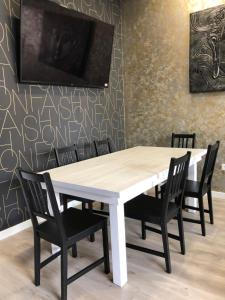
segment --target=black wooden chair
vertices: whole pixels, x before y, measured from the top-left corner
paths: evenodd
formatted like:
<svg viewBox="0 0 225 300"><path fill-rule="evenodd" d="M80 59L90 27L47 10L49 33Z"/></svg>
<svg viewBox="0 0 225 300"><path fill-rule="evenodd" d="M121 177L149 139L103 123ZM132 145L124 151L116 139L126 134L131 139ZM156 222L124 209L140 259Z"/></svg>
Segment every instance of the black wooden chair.
<svg viewBox="0 0 225 300"><path fill-rule="evenodd" d="M104 262L105 273L110 273L108 243L107 222L106 218L92 214L87 211L82 211L74 208L70 208L60 213L55 196L49 173L41 175L23 171L19 168L17 172L19 180L21 184L24 196L30 215L32 221L34 236L34 249L35 285L40 286L40 270L61 254L61 300L67 300L67 286L75 280ZM68 278L68 268L67 251L70 248L80 240L91 234L94 234L97 230L102 230L103 240L103 249L104 255L99 259L82 270ZM45 240L60 247L60 251L41 262L40 239ZM38 217L42 218L45 221L39 225Z"/></svg>
<svg viewBox="0 0 225 300"><path fill-rule="evenodd" d="M165 192L162 198L158 199L144 194L138 196L125 204L125 213L126 217L138 220L140 220L142 225L142 238L146 240L146 230L150 230L154 232L162 234L164 252L161 252L147 248L141 247L133 244L127 243L127 247L136 250L155 255L165 258L166 268L167 273L171 273L171 265L168 238L169 237L180 241L181 252L184 256L185 252L185 246L182 216L182 204L186 180L188 173L189 162L191 153L189 152L184 156L176 159L172 157L170 164L167 182L165 188ZM179 236L167 232L167 223L176 216L178 221ZM146 222L161 226L161 230L151 227L146 225Z"/></svg>
<svg viewBox="0 0 225 300"><path fill-rule="evenodd" d="M63 166L69 164L74 163L78 161L77 152L75 146L76 145L70 145L72 146L68 146L61 148L55 148L55 152L57 164L59 166Z"/></svg>
<svg viewBox="0 0 225 300"><path fill-rule="evenodd" d="M92 158L97 156L97 155L94 143L92 142L93 143L89 143L77 144L75 145L77 153L78 161L80 161Z"/></svg>
<svg viewBox="0 0 225 300"><path fill-rule="evenodd" d="M74 163L78 161L76 150L74 145L70 145L72 146L69 146L61 148L54 148L57 165L58 167ZM60 194L60 199L64 209L65 211L68 207L68 202L71 201L76 200L72 198L74 197L69 195ZM82 202L82 209L84 204Z"/></svg>
<svg viewBox="0 0 225 300"><path fill-rule="evenodd" d="M191 134L180 134L172 133L171 142L171 147L182 148L195 148L196 139L196 135L195 133Z"/></svg>
<svg viewBox="0 0 225 300"><path fill-rule="evenodd" d="M61 148L55 148L55 153L57 165L58 167L73 163L76 163L78 160L77 152L75 146L76 145L72 145L70 146L69 146ZM93 201L80 197L75 197L70 195L60 194L61 201L63 204L64 209L65 211L68 207L68 202L76 200L82 202L82 209L85 209L85 203L89 203L89 204Z"/></svg>
<svg viewBox="0 0 225 300"><path fill-rule="evenodd" d="M94 143L97 155L98 156L105 155L111 153L112 153L112 149L111 145L110 140L108 137L107 139L101 140L96 141L95 139Z"/></svg>
<svg viewBox="0 0 225 300"><path fill-rule="evenodd" d="M96 147L95 142L91 143L87 143L75 145L77 153L78 159L80 161L92 158L98 156ZM104 203L101 203L101 210L94 210L93 207L93 201L90 200L89 204L89 209L94 212L96 213L100 213L106 215L108 215L108 213L103 211L104 207Z"/></svg>
<svg viewBox="0 0 225 300"><path fill-rule="evenodd" d="M65 147L61 148L55 148L55 152L56 160L58 167L66 165L73 163L75 163L78 161L78 157L75 145ZM91 212L92 210L92 202L94 201L85 198L68 195L64 194L60 194L60 200L63 205L64 210L68 209L68 203L72 201L80 201L82 204L82 210L86 209L86 202L88 205L88 207ZM90 235L90 241L94 243L95 239L94 235ZM73 256L76 257L77 253L75 247L73 247Z"/></svg>
<svg viewBox="0 0 225 300"><path fill-rule="evenodd" d="M97 156L100 156L112 153L112 149L111 145L110 140L109 138L105 139L96 141L95 139L94 143ZM101 203L101 210L103 210L105 206L104 203Z"/></svg>
<svg viewBox="0 0 225 300"><path fill-rule="evenodd" d="M175 133L172 133L171 140L171 147L174 148L195 148L196 139L196 135L195 133L191 134L183 133L179 134ZM155 194L158 199L161 194L161 191L158 185L156 185L155 188Z"/></svg>
<svg viewBox="0 0 225 300"><path fill-rule="evenodd" d="M209 145L208 148L203 168L202 175L200 181L187 180L185 191L185 197L193 197L198 199L199 206L195 207L185 204L185 198L184 199L183 209L184 208L195 210L200 212L200 220L196 220L188 218L183 218L184 221L201 224L201 229L203 237L206 235L205 222L205 218L204 213L209 213L210 223L213 224L214 222L213 212L212 197L212 190L211 186L214 169L217 156L220 142L218 141L213 145ZM203 198L206 193L208 197L208 209L204 209Z"/></svg>

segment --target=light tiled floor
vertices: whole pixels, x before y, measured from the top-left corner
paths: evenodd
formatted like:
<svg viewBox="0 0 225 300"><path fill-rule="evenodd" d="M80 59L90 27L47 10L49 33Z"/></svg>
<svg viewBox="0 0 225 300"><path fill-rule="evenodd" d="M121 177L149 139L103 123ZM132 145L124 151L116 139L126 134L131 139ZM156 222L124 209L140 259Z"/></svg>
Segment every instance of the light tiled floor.
<svg viewBox="0 0 225 300"><path fill-rule="evenodd" d="M185 223L185 233L187 254L183 257L179 252L179 242L170 239L170 245L173 273L169 274L164 272L164 259L128 249L127 248L128 264L128 282L122 289L114 285L111 281L112 277L104 275L102 265L68 286L68 299L88 299L130 300L141 299L145 300L158 299L164 299L225 300L225 200L214 199L215 225L209 225L207 216L207 237L200 236L200 226L196 224ZM32 230L28 229L6 240L0 242L0 300L60 299L60 261L57 259L41 271L41 287L35 287L33 283L33 237ZM75 259L69 255L69 270L70 274L94 260L101 255L101 234L96 234L96 243L90 243L87 239L78 244L79 257ZM136 243L158 249L162 249L161 236L148 232L146 241L140 240L140 224L132 220L127 220L127 241ZM44 256L49 254L49 245L43 241L42 247ZM169 226L170 232L176 232L177 228L175 220Z"/></svg>

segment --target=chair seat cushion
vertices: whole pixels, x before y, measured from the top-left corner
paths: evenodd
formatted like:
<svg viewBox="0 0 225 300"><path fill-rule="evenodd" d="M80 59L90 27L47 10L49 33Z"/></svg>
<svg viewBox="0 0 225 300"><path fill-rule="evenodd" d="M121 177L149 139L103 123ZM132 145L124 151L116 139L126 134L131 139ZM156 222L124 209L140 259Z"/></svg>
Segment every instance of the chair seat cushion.
<svg viewBox="0 0 225 300"><path fill-rule="evenodd" d="M141 194L135 198L125 204L125 213L126 217L145 221L156 224L160 224L161 220L162 208L164 199L157 199L153 197L143 194ZM167 218L167 222L176 216L178 212L178 208L176 204L172 202L170 202L168 208Z"/></svg>
<svg viewBox="0 0 225 300"><path fill-rule="evenodd" d="M68 241L71 239L75 240L79 240L90 234L90 230L94 232L101 228L103 223L106 218L102 216L95 215L87 211L82 211L78 209L74 208L70 208L61 213L65 234ZM45 221L38 226L38 231L40 236L48 240L48 241L57 245L61 245L61 239L60 234L55 223L49 221Z"/></svg>
<svg viewBox="0 0 225 300"><path fill-rule="evenodd" d="M200 182L198 181L187 180L186 182L185 191L185 196L195 197L197 198L200 192ZM207 193L207 186L205 183L203 186L202 194L205 195L203 194Z"/></svg>

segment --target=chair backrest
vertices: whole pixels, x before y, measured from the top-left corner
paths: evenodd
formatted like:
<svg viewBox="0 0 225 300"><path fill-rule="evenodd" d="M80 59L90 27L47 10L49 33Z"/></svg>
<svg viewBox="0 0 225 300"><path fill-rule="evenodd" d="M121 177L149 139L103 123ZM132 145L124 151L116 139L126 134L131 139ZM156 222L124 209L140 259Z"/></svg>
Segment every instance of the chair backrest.
<svg viewBox="0 0 225 300"><path fill-rule="evenodd" d="M220 142L218 140L216 143L212 145L208 145L208 147L204 165L203 168L200 184L200 189L202 189L204 184L211 185L212 178L214 170L219 147Z"/></svg>
<svg viewBox="0 0 225 300"><path fill-rule="evenodd" d="M75 146L76 145L72 145L70 146L69 146L61 148L55 148L55 154L58 167L59 166L61 166L77 162L78 161L77 152Z"/></svg>
<svg viewBox="0 0 225 300"><path fill-rule="evenodd" d="M178 134L172 133L171 143L171 147L184 148L195 148L196 136L196 134L195 133L191 134Z"/></svg>
<svg viewBox="0 0 225 300"><path fill-rule="evenodd" d="M97 141L94 141L96 152L98 157L99 156L108 154L112 152L111 144L109 138L106 139Z"/></svg>
<svg viewBox="0 0 225 300"><path fill-rule="evenodd" d="M97 155L94 143L83 143L85 144L81 144L75 145L77 151L78 161L80 161L92 158L97 156Z"/></svg>
<svg viewBox="0 0 225 300"><path fill-rule="evenodd" d="M175 202L179 208L181 208L184 195L184 192L186 181L188 175L188 171L191 154L188 150L187 154L179 158L171 158L167 182L166 181L165 192L163 198L163 202L162 215L164 218L167 214L168 206L171 200L175 200Z"/></svg>
<svg viewBox="0 0 225 300"><path fill-rule="evenodd" d="M36 174L32 172L27 172L18 167L17 172L18 179L21 185L26 204L31 218L34 230L36 230L39 224L38 221L38 217L39 217L53 223L57 226L59 233L63 239L65 236L63 225L61 217L57 203L54 191L49 173L40 174Z"/></svg>

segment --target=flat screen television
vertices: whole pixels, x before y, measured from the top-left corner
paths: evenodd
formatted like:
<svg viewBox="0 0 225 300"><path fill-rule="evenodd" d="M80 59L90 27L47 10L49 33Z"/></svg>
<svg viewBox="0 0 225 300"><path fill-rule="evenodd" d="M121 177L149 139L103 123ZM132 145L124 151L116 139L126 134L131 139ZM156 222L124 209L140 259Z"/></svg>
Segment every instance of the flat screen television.
<svg viewBox="0 0 225 300"><path fill-rule="evenodd" d="M101 21L81 13L64 7L54 2L46 0L21 0L21 7L20 38L20 83L61 85L83 87L94 87L99 88L108 87L113 43L114 30L114 26Z"/></svg>

